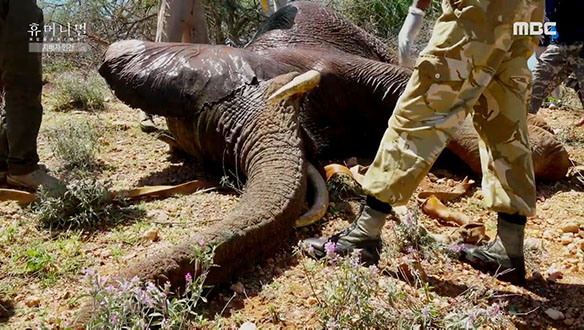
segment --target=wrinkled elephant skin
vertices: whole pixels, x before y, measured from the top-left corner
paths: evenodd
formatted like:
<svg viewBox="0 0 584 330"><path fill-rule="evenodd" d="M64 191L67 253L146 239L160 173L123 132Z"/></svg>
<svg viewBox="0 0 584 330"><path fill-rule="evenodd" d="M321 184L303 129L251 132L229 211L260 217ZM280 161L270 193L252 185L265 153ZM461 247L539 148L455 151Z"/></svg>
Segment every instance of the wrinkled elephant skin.
<svg viewBox="0 0 584 330"><path fill-rule="evenodd" d="M272 19L246 50L221 46L155 43L136 41L124 41L112 45L106 54L100 72L123 102L150 113L167 116L170 130L180 147L202 161L224 168L229 168L247 177L245 189L236 210L221 222L198 233L205 241L218 245L215 262L221 266L210 277L210 282L219 282L226 279L243 266L254 263L280 245L291 231L293 222L299 215L305 201L306 181L306 163L349 156L372 156L386 127L388 119L410 76L410 71L392 64L391 52L381 42L315 3L295 2L273 15L280 19ZM189 250L196 238L189 238L176 247L145 258L129 268L123 275L152 279L181 281L185 273L192 270ZM535 135L531 126L531 142L541 150L533 154L538 174L546 173L548 179L564 176L567 168L556 168L553 158L568 156L550 133L536 127ZM296 95L273 106L265 101L269 96L301 73L316 69L321 75L318 87L304 95ZM449 147L476 171L473 162L479 157L473 148L477 138L471 125L464 125Z"/></svg>

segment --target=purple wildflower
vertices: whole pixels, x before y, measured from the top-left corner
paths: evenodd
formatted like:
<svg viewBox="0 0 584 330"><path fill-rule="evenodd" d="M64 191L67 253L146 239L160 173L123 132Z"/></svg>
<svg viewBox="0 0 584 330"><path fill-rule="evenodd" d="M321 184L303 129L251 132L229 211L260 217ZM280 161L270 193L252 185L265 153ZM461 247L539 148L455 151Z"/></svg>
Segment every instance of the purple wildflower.
<svg viewBox="0 0 584 330"><path fill-rule="evenodd" d="M324 247L327 255L329 257L334 258L337 256L336 249L336 243L332 242L327 242Z"/></svg>
<svg viewBox="0 0 584 330"><path fill-rule="evenodd" d="M111 294L114 290L115 289L113 285L108 285L105 289L107 293Z"/></svg>
<svg viewBox="0 0 584 330"><path fill-rule="evenodd" d="M192 277L191 273L187 273L185 276L185 281L186 279L187 283L190 283L192 281Z"/></svg>
<svg viewBox="0 0 584 330"><path fill-rule="evenodd" d="M338 328L340 328L339 324L335 321L333 320L329 320L326 325L326 328L330 330L340 329Z"/></svg>
<svg viewBox="0 0 584 330"><path fill-rule="evenodd" d="M149 294L144 291L143 291L141 296L141 300L143 304L144 304L150 308L153 308L154 306L154 302L152 298Z"/></svg>
<svg viewBox="0 0 584 330"><path fill-rule="evenodd" d="M197 237L195 239L197 243L198 243L200 247L204 248L206 245L206 243L201 239L203 238Z"/></svg>
<svg viewBox="0 0 584 330"><path fill-rule="evenodd" d="M116 314L112 314L110 317L110 322L113 326L117 326L119 324L119 320Z"/></svg>
<svg viewBox="0 0 584 330"><path fill-rule="evenodd" d="M491 317L495 317L499 315L501 311L501 306L497 303L493 303L489 309L488 308L488 312Z"/></svg>
<svg viewBox="0 0 584 330"><path fill-rule="evenodd" d="M457 254L461 252L462 252L463 248L464 247L460 244L455 244L457 243L453 244L449 247L450 251Z"/></svg>
<svg viewBox="0 0 584 330"><path fill-rule="evenodd" d="M146 286L146 291L150 293L157 291L158 288L151 282L148 282Z"/></svg>
<svg viewBox="0 0 584 330"><path fill-rule="evenodd" d="M424 306L421 310L421 312L422 316L426 319L429 319L431 315L431 311L429 307L428 306Z"/></svg>

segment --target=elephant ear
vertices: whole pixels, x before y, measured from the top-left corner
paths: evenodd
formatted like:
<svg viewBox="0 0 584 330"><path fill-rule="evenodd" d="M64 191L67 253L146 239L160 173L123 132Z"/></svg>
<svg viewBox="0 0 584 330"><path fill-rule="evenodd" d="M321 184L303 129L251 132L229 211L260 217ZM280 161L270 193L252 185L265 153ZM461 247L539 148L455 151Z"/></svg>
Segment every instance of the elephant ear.
<svg viewBox="0 0 584 330"><path fill-rule="evenodd" d="M251 85L270 78L282 72L292 71L275 62L245 50L224 46L183 44L179 43L158 43L130 40L113 43L108 49L99 71L114 91L118 98L132 107L139 108L148 113L171 117L187 117L199 111L206 105L216 103L234 93L245 85Z"/></svg>

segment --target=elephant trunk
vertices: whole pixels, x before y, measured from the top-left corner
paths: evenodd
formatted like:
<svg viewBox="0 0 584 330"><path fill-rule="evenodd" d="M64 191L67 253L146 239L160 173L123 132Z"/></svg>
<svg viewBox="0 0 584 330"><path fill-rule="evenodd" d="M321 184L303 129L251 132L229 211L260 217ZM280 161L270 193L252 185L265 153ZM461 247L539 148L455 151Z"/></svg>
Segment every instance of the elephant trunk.
<svg viewBox="0 0 584 330"><path fill-rule="evenodd" d="M247 177L247 182L239 203L233 212L225 219L195 234L169 249L143 259L127 268L121 277L130 278L137 276L143 280L151 280L159 282L169 281L175 285L183 285L185 273L196 271L192 258L195 245L202 241L216 247L214 261L219 267L213 268L207 279L209 284L221 283L230 278L238 270L255 263L276 250L277 246L286 239L293 229L294 222L301 214L305 201L307 183L306 164L302 146L298 117L299 97L293 96L276 104L269 104L265 101L274 88L262 88L261 107L259 112L247 118L247 123L236 128L230 125L222 126L232 132L238 132L227 144L237 152L236 162Z"/></svg>

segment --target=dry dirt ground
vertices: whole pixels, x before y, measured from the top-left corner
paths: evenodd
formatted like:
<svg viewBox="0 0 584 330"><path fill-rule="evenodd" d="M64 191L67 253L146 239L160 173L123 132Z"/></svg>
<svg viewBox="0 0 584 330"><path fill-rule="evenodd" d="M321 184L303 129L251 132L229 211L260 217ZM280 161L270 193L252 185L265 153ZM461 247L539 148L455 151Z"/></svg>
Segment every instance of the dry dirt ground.
<svg viewBox="0 0 584 330"><path fill-rule="evenodd" d="M42 325L55 329L64 320L70 319L77 305L77 299L87 290L84 269L94 269L105 274L111 273L148 249L161 249L178 241L186 233L220 219L230 211L238 199L237 194L218 190L201 192L186 196L137 202L115 215L111 224L91 231L50 231L36 223L27 209L22 209L15 203L4 202L0 204L0 299L3 306L11 310L0 322L0 328L20 329ZM528 263L529 282L523 287L509 285L453 259L442 257L420 260L439 305L453 304L457 296L470 287L481 286L495 291L506 303L507 313L518 328L584 328L584 245L574 244L584 237L584 187L576 175L558 182L542 182L538 184L538 215L529 219L527 233L529 254ZM292 254L297 241L306 237L332 233L348 224L358 211L358 202L340 202L334 203L322 223L299 231L270 259L243 274L232 283L210 290L211 300L206 311L211 319L209 326L237 328L244 322L251 322L262 328L320 328L317 302L303 270L307 260ZM147 185L175 184L197 179L219 180L210 176L192 159L168 155L168 146L151 135L143 133L137 127L138 114L117 102L110 102L105 111L95 113L46 111L39 139L40 156L43 162L59 174L62 166L52 153L45 133L69 121L89 121L101 131L99 158L101 165L97 178L115 190ZM558 110L543 109L541 113L565 144L575 164L584 164L584 127L576 127L575 123L584 115L581 109L568 106ZM494 232L496 215L481 208L481 190L475 186L468 194L446 205L485 223L489 234ZM392 248L394 223L389 222L383 238L390 250L384 254L382 265L416 252L400 252ZM447 234L452 230L421 214L421 222L433 231ZM434 170L435 177L457 180L463 179L463 171ZM572 221L580 227L578 232L563 238L563 226ZM543 312L550 307L564 313L564 319L553 320ZM153 242L143 238L143 233L157 229L159 239ZM384 279L408 287L407 283L390 275L383 275ZM548 273L555 270L564 276L553 280ZM409 206L415 208L416 201L412 200Z"/></svg>

